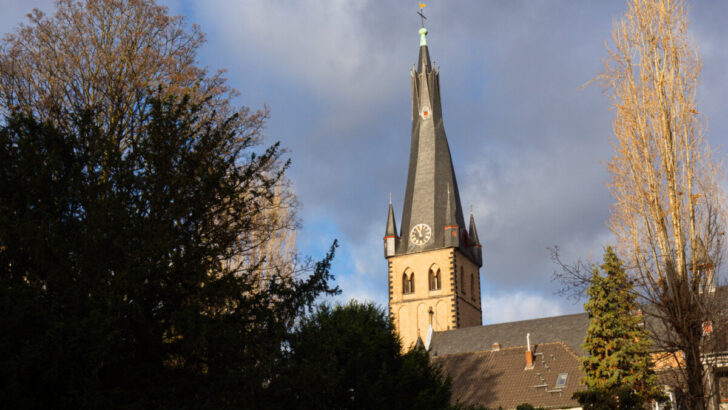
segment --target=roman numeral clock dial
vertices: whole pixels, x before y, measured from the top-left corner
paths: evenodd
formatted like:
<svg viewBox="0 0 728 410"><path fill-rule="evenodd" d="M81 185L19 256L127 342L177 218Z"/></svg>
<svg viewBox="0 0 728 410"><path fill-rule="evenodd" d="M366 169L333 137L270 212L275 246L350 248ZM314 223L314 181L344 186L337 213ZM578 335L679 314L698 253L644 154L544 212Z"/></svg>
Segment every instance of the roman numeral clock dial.
<svg viewBox="0 0 728 410"><path fill-rule="evenodd" d="M410 236L410 241L416 245L420 246L426 243L430 240L431 236L431 228L426 224L418 224L411 229Z"/></svg>

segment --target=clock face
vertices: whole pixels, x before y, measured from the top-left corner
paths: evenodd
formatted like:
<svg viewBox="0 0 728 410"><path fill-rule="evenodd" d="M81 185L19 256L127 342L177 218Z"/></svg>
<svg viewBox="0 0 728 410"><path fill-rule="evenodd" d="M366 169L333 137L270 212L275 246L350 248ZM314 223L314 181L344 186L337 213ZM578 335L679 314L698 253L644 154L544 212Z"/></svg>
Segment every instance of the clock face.
<svg viewBox="0 0 728 410"><path fill-rule="evenodd" d="M418 224L411 229L410 236L410 241L416 245L422 245L426 243L430 240L432 233L430 227L426 224Z"/></svg>

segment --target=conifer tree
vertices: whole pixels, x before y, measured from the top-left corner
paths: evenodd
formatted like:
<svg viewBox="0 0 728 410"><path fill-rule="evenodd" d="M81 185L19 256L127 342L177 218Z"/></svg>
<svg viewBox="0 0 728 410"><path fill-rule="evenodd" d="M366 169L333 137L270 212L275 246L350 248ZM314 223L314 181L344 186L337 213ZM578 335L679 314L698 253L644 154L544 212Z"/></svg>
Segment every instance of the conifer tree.
<svg viewBox="0 0 728 410"><path fill-rule="evenodd" d="M649 353L650 341L648 333L641 325L641 317L635 313L639 310L633 290L633 285L627 277L621 262L611 247L607 247L604 257L604 262L601 266L603 276L595 266L591 279L591 285L587 291L589 299L585 306L591 320L583 347L587 354L583 359L582 365L585 375L582 381L587 387L587 391L577 392L575 396L585 408L601 408L599 403L604 404L605 400L613 401L620 408L642 408L643 404L653 400L661 400L663 396L659 389Z"/></svg>

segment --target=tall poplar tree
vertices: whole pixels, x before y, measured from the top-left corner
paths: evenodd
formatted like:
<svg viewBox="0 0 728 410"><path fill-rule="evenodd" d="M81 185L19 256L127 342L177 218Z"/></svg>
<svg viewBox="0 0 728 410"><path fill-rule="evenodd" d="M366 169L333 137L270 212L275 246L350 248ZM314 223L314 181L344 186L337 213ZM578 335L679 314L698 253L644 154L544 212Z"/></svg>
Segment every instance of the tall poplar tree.
<svg viewBox="0 0 728 410"><path fill-rule="evenodd" d="M586 374L582 381L587 387L586 391L579 392L574 396L587 408L602 408L594 406L595 402L614 400L620 408L641 408L643 404L653 399L661 399L663 395L659 389L649 353L650 341L649 335L642 325L632 283L627 276L621 262L611 247L607 247L604 257L604 262L601 266L602 274L595 266L591 279L591 285L586 292L590 299L584 306L591 319L584 346L587 356L583 358L582 367Z"/></svg>
<svg viewBox="0 0 728 410"><path fill-rule="evenodd" d="M711 290L725 251L725 234L728 218L725 193L722 187L725 175L720 162L704 137L706 129L697 102L699 76L702 65L698 49L688 30L688 6L686 0L628 0L624 17L615 23L612 39L599 81L611 101L614 113L613 132L614 157L607 164L611 179L609 186L615 200L608 226L616 237L618 252L630 266L629 274L635 280L641 299L653 307L649 314L659 326L667 331L656 334L655 343L662 351L673 352L673 359L680 364L675 389L691 409L705 409L713 392L706 388L706 371L717 364L705 359L711 348L703 334L703 324L707 322L719 329L728 323L724 300Z"/></svg>

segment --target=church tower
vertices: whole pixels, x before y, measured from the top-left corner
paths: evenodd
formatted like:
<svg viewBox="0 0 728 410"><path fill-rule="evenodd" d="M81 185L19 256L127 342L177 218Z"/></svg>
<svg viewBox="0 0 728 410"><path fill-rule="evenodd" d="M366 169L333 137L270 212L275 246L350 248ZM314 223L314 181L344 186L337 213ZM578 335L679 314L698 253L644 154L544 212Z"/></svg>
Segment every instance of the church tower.
<svg viewBox="0 0 728 410"><path fill-rule="evenodd" d="M439 81L439 71L432 66L427 45L427 28L419 29L420 45L417 67L411 71L412 105L412 134L408 176L402 216L401 234L398 232L391 202L384 239L384 252L388 262L389 296L389 312L406 349L412 346L420 339L425 342L430 325L436 331L472 326L480 326L482 322L479 269L482 265L482 251L471 212L469 230L466 230L458 188L447 139L443 125Z"/></svg>

